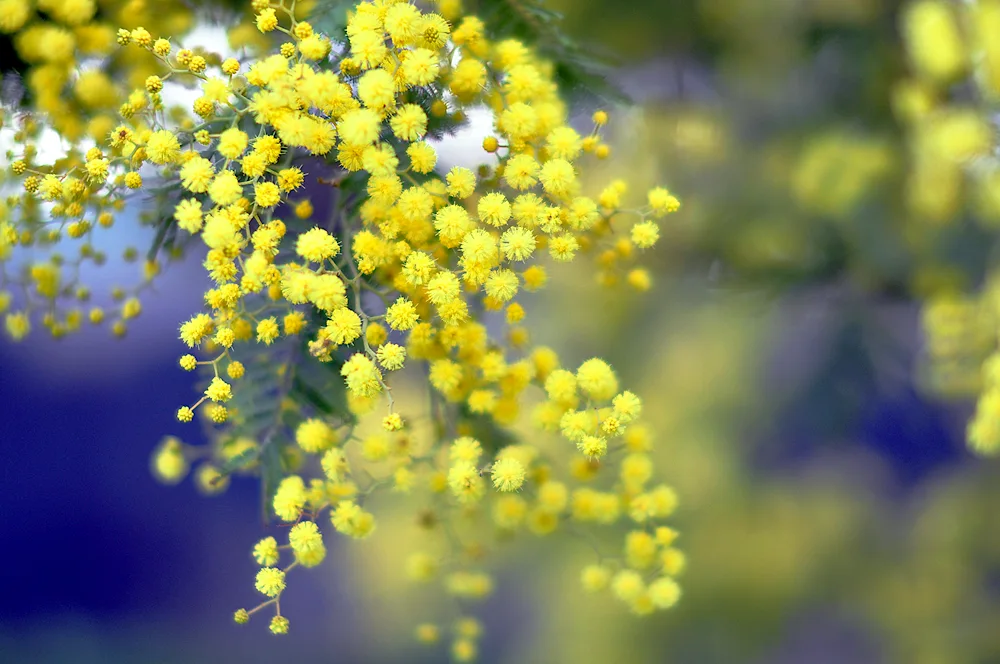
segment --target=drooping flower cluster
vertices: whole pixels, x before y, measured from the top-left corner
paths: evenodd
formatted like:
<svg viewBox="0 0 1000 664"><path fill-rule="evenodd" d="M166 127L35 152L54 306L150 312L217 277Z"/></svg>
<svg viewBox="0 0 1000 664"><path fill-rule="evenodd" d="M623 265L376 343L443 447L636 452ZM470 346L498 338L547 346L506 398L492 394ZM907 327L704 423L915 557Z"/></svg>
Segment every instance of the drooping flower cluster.
<svg viewBox="0 0 1000 664"><path fill-rule="evenodd" d="M420 522L441 535L444 553L416 552L408 567L415 581L439 577L446 593L466 601L490 595L495 581L481 565L483 546L462 543L454 522L471 521L502 539L523 528L542 536L563 527L618 525L625 532L622 557L605 557L581 573L585 589L610 591L639 615L676 603L684 555L672 545L677 534L664 523L677 506L674 491L655 479L640 397L620 387L615 370L598 357L568 367L551 348L530 346L523 296L544 286L551 267L589 253L599 256L599 281L648 288L649 274L633 265L637 254L659 240L659 221L681 205L666 188L651 189L642 208L626 208L627 185L613 180L595 198L585 194L581 177L588 161L608 156L600 133L609 116L594 112L589 133L573 128L551 64L517 39L493 39L485 21L443 1L437 14L397 0L358 3L342 34L322 34L286 4L254 0L255 24L260 33L282 36L276 51L245 62L182 49L140 27L117 31L120 46L153 57L160 66L124 104L108 141L67 162L42 167L27 148L12 167L25 180L15 208L61 221L71 236L87 236L91 213L110 224L129 190L143 191L156 181L169 214L160 227L182 249L205 252L204 266L214 285L204 293L205 309L180 325L180 340L191 350L178 361L185 371L204 370L202 398L176 412L182 423L200 413L211 423L214 446L207 452L167 438L154 456L153 471L167 482L180 481L194 458L212 456L196 468L197 483L207 494L223 490L234 472L259 474L274 517L291 525L285 546L268 536L254 547L262 604L235 614L238 623L267 606L275 609L270 630L285 634L290 625L279 609L288 571L324 561L324 525L349 538L365 539L378 524L368 500L382 490L407 494ZM463 166L439 167L437 140L478 111L491 113L494 128ZM168 79L195 85L200 93L184 114L167 109L162 90ZM479 629L460 621L452 651L460 661L474 657ZM0 250L10 252L33 222L13 221L4 225ZM37 292L54 300L61 275L32 270ZM517 443L512 431L525 419L562 439L551 445L537 432ZM307 177L331 192L327 215L317 214ZM21 310L8 315L7 328L18 338L28 331L28 315ZM438 628L424 624L423 640Z"/></svg>

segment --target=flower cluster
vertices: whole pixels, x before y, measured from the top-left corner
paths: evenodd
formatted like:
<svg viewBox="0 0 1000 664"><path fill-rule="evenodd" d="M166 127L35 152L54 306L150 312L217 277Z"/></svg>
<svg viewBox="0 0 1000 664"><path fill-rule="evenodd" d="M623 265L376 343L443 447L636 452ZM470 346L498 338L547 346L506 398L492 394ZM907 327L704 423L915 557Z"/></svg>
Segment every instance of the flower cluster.
<svg viewBox="0 0 1000 664"><path fill-rule="evenodd" d="M141 194L142 180L138 173L127 173L120 151L104 146L120 118L119 113L146 104L142 92L127 94L156 70L157 62L152 53L124 53L115 43L116 26L135 26L152 19L154 9L142 0L100 2L100 7L92 0L6 0L0 4L0 36L10 38L18 61L6 62L2 66L15 72L7 82L0 130L21 152L6 152L14 177L22 179L22 195L13 195L0 202L0 313L5 313L5 331L16 340L27 334L37 316L55 338L76 330L86 323L98 325L108 322L114 335L124 335L129 321L141 312L140 297L161 268L159 260L143 261L136 284L110 287L111 306L94 306L92 291L80 274L116 259L101 247L107 243L107 233L129 198ZM180 35L191 29L194 17L186 3L169 0L155 6L157 22L165 32ZM69 149L53 164L46 163L46 145L56 136ZM130 245L120 255L128 263L138 262L142 253Z"/></svg>
<svg viewBox="0 0 1000 664"><path fill-rule="evenodd" d="M153 4L139 0L55 0L3 0L0 4L0 35L11 36L15 54L25 65L20 71L28 103L32 109L45 115L46 125L72 144L88 138L102 143L116 123L116 110L127 94L122 85L137 87L155 68L155 59L144 54L126 54L117 50L114 31L121 26L136 27L153 19L154 14L159 27L167 34L181 35L192 27L194 17L187 4L173 0ZM15 66L5 61L3 69Z"/></svg>
<svg viewBox="0 0 1000 664"><path fill-rule="evenodd" d="M903 13L901 24L913 76L897 84L893 92L894 110L908 132L912 156L907 182L907 203L914 216L928 223L945 223L957 217L963 203L963 189L969 187L979 216L993 226L1000 217L1000 167L989 158L996 141L988 107L972 99L948 96L949 86L971 76L984 98L993 98L1000 90L1000 41L996 36L1000 21L1000 3L988 0L959 5L941 0L918 0L910 4Z"/></svg>
<svg viewBox="0 0 1000 664"><path fill-rule="evenodd" d="M898 85L894 95L896 113L907 126L912 155L906 199L917 222L941 226L960 217L965 207L985 230L994 234L1000 217L1000 163L994 151L997 141L991 105L1000 89L1000 2L985 0L962 4L931 0L912 1L902 16L902 27L913 76ZM932 294L923 314L929 361L927 381L938 393L957 395L981 392L975 414L966 430L969 447L978 454L1000 454L1000 355L996 343L998 323L996 272L989 274L978 298L960 294L965 284L962 276L941 271L928 286ZM979 98L953 93L954 84L967 79Z"/></svg>
<svg viewBox="0 0 1000 664"><path fill-rule="evenodd" d="M79 158L43 169L26 153L13 164L14 174L26 176L18 206L58 220L95 213L110 225L126 191L162 186L170 217L160 223L183 250L201 252L212 287L204 293L205 309L180 325L181 368L205 375L202 397L176 412L181 423L201 414L211 427L215 450L207 451L168 438L154 454L153 471L168 483L181 480L197 457L196 483L206 494L223 490L233 473L259 474L274 517L290 525L286 545L269 536L254 546L262 604L235 614L238 623L265 608L274 608L270 631L283 635L290 627L279 606L290 570L318 565L325 558L324 527L352 539L365 539L377 529L372 497L382 492L406 494L417 519L440 537L443 550L415 552L407 567L415 581L434 578L461 604L490 595L495 581L481 563L487 546L462 538L459 522L487 531L499 542L522 528L539 535L620 524L624 551L582 571L586 590L609 590L637 614L668 608L677 601L684 558L666 524L678 502L672 488L655 480L651 433L641 421L642 400L621 386L612 366L597 357L569 366L552 349L530 344L524 295L544 287L551 267L585 254L597 256L599 283L649 288L649 275L634 263L639 252L658 242L660 219L680 208L679 200L663 187L650 190L642 207L627 207L627 184L615 179L592 198L583 192L586 163L610 153L600 135L609 115L597 110L584 134L573 128L551 64L517 38L494 39L482 18L461 14L458 3L441 1L438 14L398 0L360 1L350 14L344 34L322 34L289 4L255 0L253 22L260 33L276 37L276 50L244 61L183 49L141 27L118 30L117 43L160 63L123 105L108 140ZM490 112L493 128L463 166L439 167L437 141L475 112ZM475 657L479 623L461 614L454 630L453 655L463 661ZM168 109L162 91L169 79L197 87L198 94L188 109ZM49 298L60 291L60 272L43 266L30 272L39 293ZM0 251L21 243L24 225L6 224ZM7 326L16 338L28 331L24 311L8 315ZM311 175L329 194L324 216L307 181ZM537 430L518 442L513 431L528 419ZM439 628L425 623L417 633L428 642Z"/></svg>

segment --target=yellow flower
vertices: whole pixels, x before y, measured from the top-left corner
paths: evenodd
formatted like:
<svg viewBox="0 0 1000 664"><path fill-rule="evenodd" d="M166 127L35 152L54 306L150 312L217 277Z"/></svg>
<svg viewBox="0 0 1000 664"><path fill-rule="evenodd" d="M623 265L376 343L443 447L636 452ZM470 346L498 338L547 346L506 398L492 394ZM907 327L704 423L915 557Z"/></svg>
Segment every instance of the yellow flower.
<svg viewBox="0 0 1000 664"><path fill-rule="evenodd" d="M213 202L222 206L229 205L236 202L242 195L242 188L236 175L231 171L227 170L223 170L215 176L208 189L208 193Z"/></svg>
<svg viewBox="0 0 1000 664"><path fill-rule="evenodd" d="M419 319L414 304L406 299L401 297L387 309L386 316L386 321L393 330L408 330L412 329Z"/></svg>
<svg viewBox="0 0 1000 664"><path fill-rule="evenodd" d="M453 495L461 502L466 503L477 501L485 494L485 488L483 480L475 466L467 462L459 462L450 468L448 474L448 483Z"/></svg>
<svg viewBox="0 0 1000 664"><path fill-rule="evenodd" d="M259 182L254 185L254 203L260 207L266 208L276 206L281 200L281 193L277 185L272 182Z"/></svg>
<svg viewBox="0 0 1000 664"><path fill-rule="evenodd" d="M474 173L469 169L462 167L454 167L449 172L446 177L449 195L462 199L467 198L475 191L476 183L476 178Z"/></svg>
<svg viewBox="0 0 1000 664"><path fill-rule="evenodd" d="M345 308L341 308L331 314L324 331L329 339L336 344L349 344L361 336L362 323L358 315L352 310Z"/></svg>
<svg viewBox="0 0 1000 664"><path fill-rule="evenodd" d="M437 155L433 148L427 142L416 142L407 147L407 154L411 160L411 166L417 173L428 173L433 170L436 165L437 159Z"/></svg>
<svg viewBox="0 0 1000 664"><path fill-rule="evenodd" d="M16 32L21 29L33 14L32 5L25 0L0 0L0 32L11 34Z"/></svg>
<svg viewBox="0 0 1000 664"><path fill-rule="evenodd" d="M280 334L276 319L272 316L259 321L256 328L256 337L257 341L269 346Z"/></svg>
<svg viewBox="0 0 1000 664"><path fill-rule="evenodd" d="M493 464L491 472L491 476L494 486L501 491L514 491L520 488L524 482L525 478L525 471L524 467L517 459L508 456L500 459Z"/></svg>
<svg viewBox="0 0 1000 664"><path fill-rule="evenodd" d="M525 190L534 187L538 181L537 177L540 167L538 163L532 156L525 154L521 154L511 157L506 163L504 169L504 178L511 187L518 190Z"/></svg>
<svg viewBox="0 0 1000 664"><path fill-rule="evenodd" d="M377 140L380 126L380 119L376 112L369 109L355 109L345 113L338 125L338 130L345 143L352 145L367 145Z"/></svg>
<svg viewBox="0 0 1000 664"><path fill-rule="evenodd" d="M199 156L196 156L186 160L180 171L181 184L185 188L194 193L202 193L207 192L210 184L215 176L215 172L210 161Z"/></svg>
<svg viewBox="0 0 1000 664"><path fill-rule="evenodd" d="M229 401L232 397L232 393L230 385L218 377L213 378L205 392L206 396L213 401L222 402Z"/></svg>
<svg viewBox="0 0 1000 664"><path fill-rule="evenodd" d="M571 161L575 159L579 155L582 150L582 140L578 133L570 127L562 126L554 129L550 132L546 140L546 148L549 154L555 158Z"/></svg>
<svg viewBox="0 0 1000 664"><path fill-rule="evenodd" d="M180 146L177 138L172 132L165 130L159 130L150 135L146 143L146 153L150 161L156 164L167 164L174 163L178 158L180 154Z"/></svg>
<svg viewBox="0 0 1000 664"><path fill-rule="evenodd" d="M535 237L531 231L525 228L518 227L514 227L506 230L503 234L500 241L500 248L505 258L511 261L524 261L531 257L536 247L536 241Z"/></svg>
<svg viewBox="0 0 1000 664"><path fill-rule="evenodd" d="M285 588L285 575L283 571L279 569L271 567L263 567L257 574L255 584L256 589L263 594L269 597L275 597L281 593Z"/></svg>
<svg viewBox="0 0 1000 664"><path fill-rule="evenodd" d="M324 560L326 551L322 536L316 523L311 521L304 521L292 526L289 532L289 544L297 562L305 567L314 567Z"/></svg>
<svg viewBox="0 0 1000 664"><path fill-rule="evenodd" d="M607 588L610 582L612 573L607 567L600 565L589 565L581 571L581 581L584 588L587 592L595 593Z"/></svg>
<svg viewBox="0 0 1000 664"><path fill-rule="evenodd" d="M217 147L218 152L228 159L237 159L246 149L249 143L249 139L246 133L237 128L233 127L223 131L219 137Z"/></svg>
<svg viewBox="0 0 1000 664"><path fill-rule="evenodd" d="M334 257L339 253L340 247L336 239L325 230L315 227L299 236L296 242L296 254L312 262L319 262Z"/></svg>
<svg viewBox="0 0 1000 664"><path fill-rule="evenodd" d="M433 51L423 48L419 48L408 52L408 56L403 60L402 67L403 76L407 84L411 86L422 86L430 84L437 78L440 68L438 55Z"/></svg>
<svg viewBox="0 0 1000 664"><path fill-rule="evenodd" d="M360 353L356 353L347 360L341 369L341 373L345 378L348 389L358 397L372 397L381 391L381 374L369 358Z"/></svg>
<svg viewBox="0 0 1000 664"><path fill-rule="evenodd" d="M634 225L631 230L631 238L633 243L640 248L648 248L653 246L659 238L659 228L655 222L649 221L642 221Z"/></svg>
<svg viewBox="0 0 1000 664"><path fill-rule="evenodd" d="M406 354L405 348L396 344L388 343L379 347L377 354L379 363L386 369L392 371L402 368L405 360Z"/></svg>
<svg viewBox="0 0 1000 664"><path fill-rule="evenodd" d="M479 217L481 221L490 225L499 227L505 225L511 217L511 206L503 194L498 192L488 194L480 199L478 203L477 210Z"/></svg>
<svg viewBox="0 0 1000 664"><path fill-rule="evenodd" d="M256 16L256 27L262 32L269 32L274 30L278 25L278 21L275 10L272 8L265 8Z"/></svg>
<svg viewBox="0 0 1000 664"><path fill-rule="evenodd" d="M279 554L278 545L274 537L268 537L261 540L254 546L252 554L254 559L259 565L266 566L273 566L279 561Z"/></svg>
<svg viewBox="0 0 1000 664"><path fill-rule="evenodd" d="M571 163L563 159L551 159L542 166L539 178L546 192L557 198L563 198L569 196L575 189L577 184L575 171Z"/></svg>
<svg viewBox="0 0 1000 664"><path fill-rule="evenodd" d="M426 115L420 106L413 104L406 104L399 109L390 121L390 126L394 134L402 140L411 142L422 138L426 131L427 123Z"/></svg>

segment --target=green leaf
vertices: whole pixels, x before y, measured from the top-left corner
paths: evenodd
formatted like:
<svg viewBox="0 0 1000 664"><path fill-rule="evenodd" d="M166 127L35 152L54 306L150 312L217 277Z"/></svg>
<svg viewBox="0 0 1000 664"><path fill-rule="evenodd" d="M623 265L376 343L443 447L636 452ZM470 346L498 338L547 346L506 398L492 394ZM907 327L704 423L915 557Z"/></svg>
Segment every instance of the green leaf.
<svg viewBox="0 0 1000 664"><path fill-rule="evenodd" d="M240 454L223 464L221 471L227 474L243 469L255 460L259 462L257 471L261 478L265 521L268 514L267 508L285 471L280 454L282 447L290 444L284 413L283 403L289 395L296 365L296 348L299 340L288 340L262 351L250 348L255 354L248 358L239 357L245 368L245 375L234 385L233 398L227 405L233 412L227 425L224 436L212 435L216 440L246 437L257 442L257 447ZM215 374L209 369L203 373L206 382Z"/></svg>
<svg viewBox="0 0 1000 664"><path fill-rule="evenodd" d="M611 102L627 102L627 95L608 81L611 71L608 55L599 55L591 45L584 49L561 30L562 15L546 7L544 0L484 0L482 14L491 34L495 33L500 37L514 37L537 49L540 54L554 63L557 83L564 94L590 96Z"/></svg>
<svg viewBox="0 0 1000 664"><path fill-rule="evenodd" d="M301 404L307 404L323 415L337 417L348 423L353 423L355 418L348 408L345 382L339 373L344 361L336 355L330 362L323 363L307 356L299 365L291 384L290 396Z"/></svg>
<svg viewBox="0 0 1000 664"><path fill-rule="evenodd" d="M258 446L249 448L243 452L229 459L220 466L219 471L222 475L229 475L245 468L260 458L261 450L259 444Z"/></svg>
<svg viewBox="0 0 1000 664"><path fill-rule="evenodd" d="M518 442L516 437L509 431L499 425L490 417L474 414L469 411L467 405L463 404L460 410L460 417L462 422L470 431L472 437L478 440L487 454L492 455L504 447Z"/></svg>
<svg viewBox="0 0 1000 664"><path fill-rule="evenodd" d="M352 0L322 0L312 12L309 19L315 31L325 34L336 40L342 40L345 34L348 12L356 3Z"/></svg>
<svg viewBox="0 0 1000 664"><path fill-rule="evenodd" d="M155 260L161 249L165 248L169 249L173 247L173 242L176 237L177 227L172 217L164 216L157 223L157 229L151 246L147 253L147 261L151 261Z"/></svg>
<svg viewBox="0 0 1000 664"><path fill-rule="evenodd" d="M281 450L279 445L272 442L262 447L260 459L261 495L261 511L263 522L270 521L271 507L278 485L284 476L284 467L281 457Z"/></svg>

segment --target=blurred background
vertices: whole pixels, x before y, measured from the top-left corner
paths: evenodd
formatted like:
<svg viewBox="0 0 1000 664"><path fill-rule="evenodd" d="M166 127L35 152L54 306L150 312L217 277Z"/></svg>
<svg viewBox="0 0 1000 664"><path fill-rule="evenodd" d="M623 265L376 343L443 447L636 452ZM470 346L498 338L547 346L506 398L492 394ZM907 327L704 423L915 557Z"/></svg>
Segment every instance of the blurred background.
<svg viewBox="0 0 1000 664"><path fill-rule="evenodd" d="M688 560L680 606L639 620L614 603L582 594L577 575L588 551L576 541L527 540L498 564L500 589L485 605L482 662L978 664L1000 661L1000 466L966 451L964 430L980 387L980 365L996 346L992 266L1000 209L994 104L1000 78L999 3L938 0L549 0L573 37L615 60L608 77L629 99L612 106L611 157L592 170L595 193L615 176L630 180L634 193L663 182L685 202L662 226L662 240L646 261L653 283L647 292L598 286L590 271L554 270L552 286L528 303L533 342L558 347L569 366L600 351L646 401L661 470L683 499L677 525ZM386 525L361 546L332 539L330 561L283 597L294 635L284 639L232 624L232 610L252 601L250 546L262 535L256 482L237 481L222 495L205 500L190 485L160 487L148 472L149 454L164 433L191 437L172 415L191 396L191 376L177 369L176 324L198 306L197 269L177 265L163 277L122 342L96 330L54 342L38 335L16 346L0 340L0 436L5 456L0 468L0 662L435 662L445 655L412 645L413 612L432 600L403 586L400 545L406 529ZM580 128L603 101L581 99ZM466 134L450 146L458 154L483 136ZM127 264L105 278L128 279Z"/></svg>

